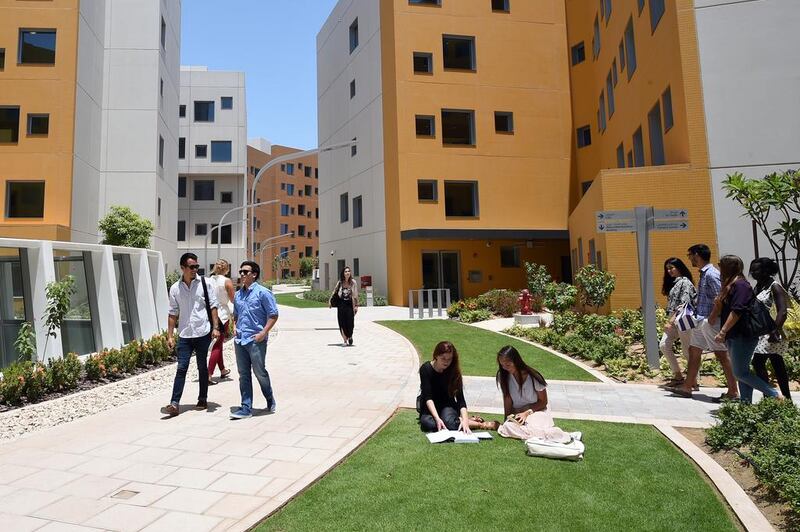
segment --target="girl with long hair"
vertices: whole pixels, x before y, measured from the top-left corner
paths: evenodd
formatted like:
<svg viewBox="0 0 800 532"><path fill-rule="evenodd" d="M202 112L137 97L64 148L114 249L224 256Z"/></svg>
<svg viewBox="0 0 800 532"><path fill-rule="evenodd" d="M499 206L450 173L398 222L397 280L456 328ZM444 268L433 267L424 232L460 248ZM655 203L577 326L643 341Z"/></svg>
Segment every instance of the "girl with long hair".
<svg viewBox="0 0 800 532"><path fill-rule="evenodd" d="M358 289L356 283L353 279L350 267L345 266L340 273L340 277L329 300L328 309L335 305L337 308L337 318L340 332L343 341L342 346L353 345L353 340L354 318L358 311Z"/></svg>
<svg viewBox="0 0 800 532"><path fill-rule="evenodd" d="M718 308L720 312L721 328L714 340L718 342L723 342L727 344L734 375L739 385L740 398L743 402L751 403L753 388L761 391L765 397L778 397L777 391L761 378L750 371L750 365L759 337L749 336L741 326L740 318L747 319L748 308L755 296L752 288L743 275L743 263L740 257L733 255L724 255L720 260L721 289L712 316Z"/></svg>
<svg viewBox="0 0 800 532"><path fill-rule="evenodd" d="M472 428L490 428L488 424L469 417L463 393L463 381L459 363L458 353L454 345L448 341L442 341L435 346L431 360L424 363L419 369L420 383L420 394L417 399L420 427L423 432L433 432L446 429L453 430L460 430L470 434Z"/></svg>
<svg viewBox="0 0 800 532"><path fill-rule="evenodd" d="M232 370L225 368L223 357L223 343L229 336L229 321L233 319L232 304L235 294L233 283L228 276L230 269L230 264L227 260L219 258L215 263L209 288L214 288L218 303L218 315L220 334L212 347L208 364L209 386L217 383L210 379L216 367L220 368L220 378L226 378Z"/></svg>
<svg viewBox="0 0 800 532"><path fill-rule="evenodd" d="M675 341L679 339L684 358L688 361L688 353L691 340L692 329L681 331L675 323L678 309L694 301L696 294L692 274L682 260L673 256L664 262L664 274L662 286L662 294L668 297L666 312L669 317L660 342L660 350L668 362L673 375L667 386L677 386L683 384L684 377L673 348Z"/></svg>

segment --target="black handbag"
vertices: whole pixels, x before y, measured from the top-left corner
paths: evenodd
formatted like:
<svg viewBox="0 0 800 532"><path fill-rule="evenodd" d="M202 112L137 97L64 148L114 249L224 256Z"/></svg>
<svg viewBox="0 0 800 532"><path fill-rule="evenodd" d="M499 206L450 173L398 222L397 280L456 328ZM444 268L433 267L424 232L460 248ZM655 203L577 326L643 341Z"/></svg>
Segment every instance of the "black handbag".
<svg viewBox="0 0 800 532"><path fill-rule="evenodd" d="M746 312L740 319L741 327L736 327L738 336L754 338L770 334L776 329L776 325L767 308L758 298L753 297Z"/></svg>
<svg viewBox="0 0 800 532"><path fill-rule="evenodd" d="M330 303L332 307L333 306L338 307L339 303L340 303L341 299L339 295L339 285L337 282L337 285L330 299Z"/></svg>

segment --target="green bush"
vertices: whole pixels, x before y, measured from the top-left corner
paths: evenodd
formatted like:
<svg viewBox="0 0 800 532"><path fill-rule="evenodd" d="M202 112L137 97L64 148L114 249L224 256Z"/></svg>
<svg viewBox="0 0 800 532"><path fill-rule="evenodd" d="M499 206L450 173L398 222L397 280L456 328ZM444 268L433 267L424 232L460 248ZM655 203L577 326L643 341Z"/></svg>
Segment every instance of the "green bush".
<svg viewBox="0 0 800 532"><path fill-rule="evenodd" d="M106 370L103 358L102 358L101 354L93 354L88 357L85 362L84 367L87 379L94 382L98 381L106 376Z"/></svg>
<svg viewBox="0 0 800 532"><path fill-rule="evenodd" d="M28 365L28 371L27 380L24 393L28 402L38 402L48 391L47 383L48 379L46 366L39 362Z"/></svg>
<svg viewBox="0 0 800 532"><path fill-rule="evenodd" d="M567 283L562 283L550 282L545 286L544 305L553 312L564 312L569 310L575 306L578 292L576 287Z"/></svg>
<svg viewBox="0 0 800 532"><path fill-rule="evenodd" d="M33 363L27 360L13 363L3 370L3 378L0 382L0 396L2 396L3 402L10 405L18 405L22 403L22 399L24 395L29 371L28 369Z"/></svg>
<svg viewBox="0 0 800 532"><path fill-rule="evenodd" d="M47 368L47 387L49 391L56 392L67 391L76 388L80 380L82 369L82 365L78 356L74 353L69 353L63 357L50 359Z"/></svg>
<svg viewBox="0 0 800 532"><path fill-rule="evenodd" d="M615 276L608 272L602 270L591 264L581 268L576 275L576 285L580 302L586 306L594 307L596 311L605 304L615 289Z"/></svg>
<svg viewBox="0 0 800 532"><path fill-rule="evenodd" d="M534 312L541 312L545 296L546 286L553 280L546 266L534 263L525 262L524 264L527 279L528 289L532 297L532 302L531 307Z"/></svg>
<svg viewBox="0 0 800 532"><path fill-rule="evenodd" d="M309 290L303 293L303 298L307 300L315 301L328 304L332 291L318 290ZM373 302L374 306L386 306L388 303L386 297L375 295L373 297ZM359 306L366 306L366 293L362 289L359 293Z"/></svg>
<svg viewBox="0 0 800 532"><path fill-rule="evenodd" d="M502 289L495 289L487 292L478 297L478 303L480 308L484 308L489 310L494 314L505 317L510 317L519 310L518 294L512 290Z"/></svg>
<svg viewBox="0 0 800 532"><path fill-rule="evenodd" d="M169 292L172 285L173 285L181 279L181 273L176 270L171 271L173 272L168 272L165 276L167 291Z"/></svg>
<svg viewBox="0 0 800 532"><path fill-rule="evenodd" d="M492 315L488 310L482 309L477 309L475 310L466 310L460 313L459 317L459 321L465 323L472 323L491 319Z"/></svg>

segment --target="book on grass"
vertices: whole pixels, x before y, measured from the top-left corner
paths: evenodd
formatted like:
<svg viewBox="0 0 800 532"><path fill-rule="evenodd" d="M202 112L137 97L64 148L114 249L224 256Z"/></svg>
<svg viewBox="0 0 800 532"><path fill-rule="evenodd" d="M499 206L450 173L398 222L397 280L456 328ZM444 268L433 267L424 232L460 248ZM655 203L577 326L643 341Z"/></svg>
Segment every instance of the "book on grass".
<svg viewBox="0 0 800 532"><path fill-rule="evenodd" d="M492 439L491 433L486 432L474 432L471 434L467 434L461 431L441 430L441 431L425 434L430 443L452 442L457 443L477 443L482 439Z"/></svg>

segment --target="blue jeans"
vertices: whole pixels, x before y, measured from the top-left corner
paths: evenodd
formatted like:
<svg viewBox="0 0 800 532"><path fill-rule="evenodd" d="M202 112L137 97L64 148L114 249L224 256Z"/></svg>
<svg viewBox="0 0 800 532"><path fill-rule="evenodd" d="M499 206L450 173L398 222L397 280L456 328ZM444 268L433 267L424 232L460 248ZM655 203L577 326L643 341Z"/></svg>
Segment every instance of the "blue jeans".
<svg viewBox="0 0 800 532"><path fill-rule="evenodd" d="M235 343L235 348L239 379L242 409L251 412L253 401L253 389L251 373L255 375L264 396L269 406L274 402L274 398L269 375L265 367L267 342L263 341L259 343L253 342L246 345Z"/></svg>
<svg viewBox="0 0 800 532"><path fill-rule="evenodd" d="M777 391L750 370L750 366L754 351L758 342L758 338L742 337L727 339L726 342L733 369L733 373L739 384L740 397L741 401L748 403L752 402L753 389L756 389L763 393L765 397L777 397Z"/></svg>
<svg viewBox="0 0 800 532"><path fill-rule="evenodd" d="M209 377L207 363L208 350L211 343L211 333L202 337L190 338L186 338L180 337L176 346L178 362L173 388L171 402L173 404L179 404L183 392L188 368L193 352L196 353L197 363L199 375L199 392L198 401L207 401L208 383Z"/></svg>

